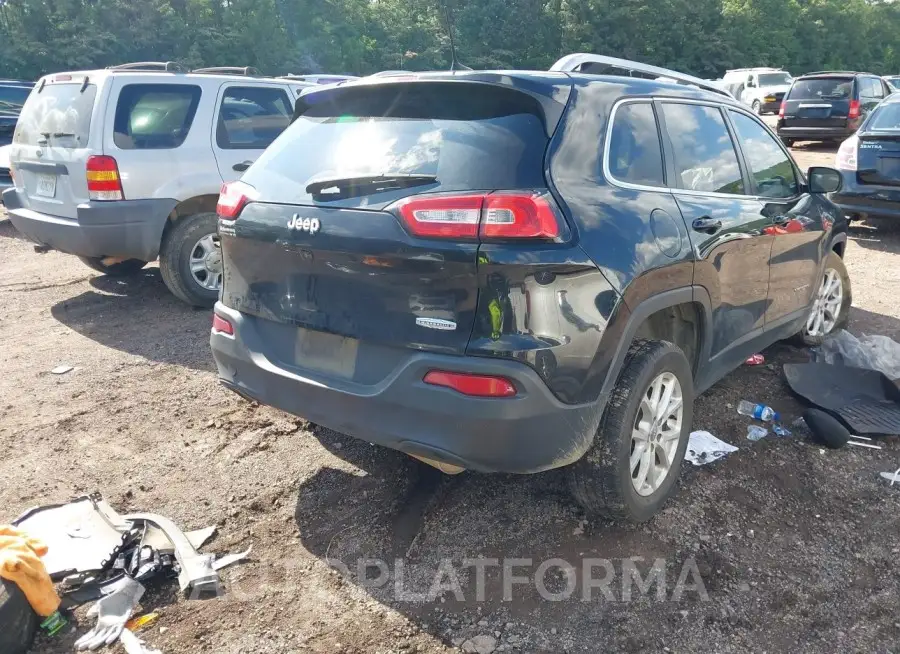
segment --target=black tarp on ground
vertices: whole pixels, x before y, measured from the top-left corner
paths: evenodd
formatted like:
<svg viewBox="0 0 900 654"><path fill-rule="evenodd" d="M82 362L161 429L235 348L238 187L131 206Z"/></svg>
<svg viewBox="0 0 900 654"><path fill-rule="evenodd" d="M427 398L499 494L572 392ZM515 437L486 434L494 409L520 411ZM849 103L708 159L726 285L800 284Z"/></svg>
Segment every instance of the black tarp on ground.
<svg viewBox="0 0 900 654"><path fill-rule="evenodd" d="M900 434L900 388L883 374L873 370L820 363L786 364L784 370L788 383L794 392L808 401L840 418L855 435L889 435Z"/></svg>

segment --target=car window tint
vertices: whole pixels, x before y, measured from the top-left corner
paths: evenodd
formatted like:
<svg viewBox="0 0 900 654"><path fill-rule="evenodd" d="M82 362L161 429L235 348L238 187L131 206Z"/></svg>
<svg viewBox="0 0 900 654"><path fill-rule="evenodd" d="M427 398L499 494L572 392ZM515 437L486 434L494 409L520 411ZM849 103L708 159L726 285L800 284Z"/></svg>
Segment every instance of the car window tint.
<svg viewBox="0 0 900 654"><path fill-rule="evenodd" d="M120 149L172 149L181 146L189 133L201 95L200 87L192 85L160 84L131 84L123 87L120 93L114 121L114 142Z"/></svg>
<svg viewBox="0 0 900 654"><path fill-rule="evenodd" d="M292 116L293 108L286 93L280 89L260 87L230 87L226 91L220 108L217 129L217 144L222 149L266 149L288 125Z"/></svg>
<svg viewBox="0 0 900 654"><path fill-rule="evenodd" d="M678 187L689 190L734 194L745 194L745 189L735 149L720 111L716 107L675 103L662 103L662 109L666 126L666 135L670 143L674 159Z"/></svg>
<svg viewBox="0 0 900 654"><path fill-rule="evenodd" d="M660 187L664 186L662 150L654 112L651 104L647 102L622 104L616 111L610 139L608 154L609 169L612 176L618 180L640 185Z"/></svg>
<svg viewBox="0 0 900 654"><path fill-rule="evenodd" d="M740 143L757 188L757 195L768 198L789 198L797 195L799 188L794 168L788 156L767 130L754 119L744 114L731 111L731 117Z"/></svg>
<svg viewBox="0 0 900 654"><path fill-rule="evenodd" d="M831 100L850 99L852 92L853 78L812 78L795 81L789 96L791 100Z"/></svg>

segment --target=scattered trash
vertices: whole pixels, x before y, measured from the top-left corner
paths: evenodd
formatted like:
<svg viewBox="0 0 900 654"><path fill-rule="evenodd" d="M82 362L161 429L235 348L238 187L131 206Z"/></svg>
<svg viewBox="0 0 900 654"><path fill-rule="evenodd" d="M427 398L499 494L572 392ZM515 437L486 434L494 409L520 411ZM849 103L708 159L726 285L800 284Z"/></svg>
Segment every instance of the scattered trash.
<svg viewBox="0 0 900 654"><path fill-rule="evenodd" d="M241 553L237 553L224 556L216 560L213 564L213 569L217 571L245 560L249 557L252 549L252 544L247 550Z"/></svg>
<svg viewBox="0 0 900 654"><path fill-rule="evenodd" d="M851 440L848 441L847 445L857 447L869 449L881 450L884 449L880 446L869 443L859 441L854 439L859 438L851 435Z"/></svg>
<svg viewBox="0 0 900 654"><path fill-rule="evenodd" d="M781 423L777 422L773 424L773 432L778 436L783 438L792 436L792 432L785 427Z"/></svg>
<svg viewBox="0 0 900 654"><path fill-rule="evenodd" d="M51 370L51 374L56 375L62 375L72 371L75 368L72 366L64 365L60 365Z"/></svg>
<svg viewBox="0 0 900 654"><path fill-rule="evenodd" d="M136 633L142 629L153 625L158 619L160 617L158 613L149 613L130 619L125 625L126 629Z"/></svg>
<svg viewBox="0 0 900 654"><path fill-rule="evenodd" d="M738 413L764 422L776 421L780 421L780 415L770 407L762 404L756 404L743 400L738 405Z"/></svg>
<svg viewBox="0 0 900 654"><path fill-rule="evenodd" d="M896 482L900 482L900 469L899 469L893 473L885 472L880 473L881 477L891 482L892 487Z"/></svg>
<svg viewBox="0 0 900 654"><path fill-rule="evenodd" d="M758 441L764 438L768 435L768 429L757 425L749 425L748 428L747 439L753 441Z"/></svg>
<svg viewBox="0 0 900 654"><path fill-rule="evenodd" d="M865 336L858 338L848 332L842 330L824 342L817 350L817 360L826 363L868 369L881 372L892 380L900 378L900 344L883 335Z"/></svg>
<svg viewBox="0 0 900 654"><path fill-rule="evenodd" d="M113 593L104 597L93 605L88 611L87 616L97 616L97 622L94 628L85 634L74 643L77 650L89 649L93 650L105 645L109 645L118 640L124 629L125 625L144 593L145 589L139 582L130 579Z"/></svg>
<svg viewBox="0 0 900 654"><path fill-rule="evenodd" d="M121 631L120 640L126 653L127 654L161 654L160 650L155 649L151 649L145 646L144 641L138 638L133 632L128 629Z"/></svg>
<svg viewBox="0 0 900 654"><path fill-rule="evenodd" d="M787 381L794 392L812 404L828 412L842 422L851 433L876 435L889 434L900 434L900 389L883 373L873 370L820 363L805 364L785 364L784 371Z"/></svg>
<svg viewBox="0 0 900 654"><path fill-rule="evenodd" d="M717 438L707 431L696 431L691 433L685 457L689 462L696 466L700 466L708 464L718 460L740 449Z"/></svg>
<svg viewBox="0 0 900 654"><path fill-rule="evenodd" d="M745 365L750 366L757 366L764 365L766 361L764 355L760 354L754 354L745 361Z"/></svg>

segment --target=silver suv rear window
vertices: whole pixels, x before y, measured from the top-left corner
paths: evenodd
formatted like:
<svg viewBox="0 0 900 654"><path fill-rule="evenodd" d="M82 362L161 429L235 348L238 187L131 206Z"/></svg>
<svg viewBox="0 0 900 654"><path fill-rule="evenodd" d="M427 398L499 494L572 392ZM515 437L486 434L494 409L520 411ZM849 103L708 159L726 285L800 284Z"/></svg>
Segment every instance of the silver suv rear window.
<svg viewBox="0 0 900 654"><path fill-rule="evenodd" d="M44 84L43 89L33 91L24 106L18 120L13 142L17 144L34 146L48 143L54 147L69 148L85 148L90 134L91 118L98 88L93 84L83 85L82 80L71 83Z"/></svg>

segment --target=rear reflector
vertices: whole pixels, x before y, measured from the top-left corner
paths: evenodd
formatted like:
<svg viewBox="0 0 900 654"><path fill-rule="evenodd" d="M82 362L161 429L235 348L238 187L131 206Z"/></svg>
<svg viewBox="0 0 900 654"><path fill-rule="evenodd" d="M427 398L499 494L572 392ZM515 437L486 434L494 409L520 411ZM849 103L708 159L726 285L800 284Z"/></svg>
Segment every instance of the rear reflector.
<svg viewBox="0 0 900 654"><path fill-rule="evenodd" d="M112 156L95 155L89 157L86 163L86 174L89 199L97 201L115 201L125 199L116 160Z"/></svg>
<svg viewBox="0 0 900 654"><path fill-rule="evenodd" d="M427 384L446 387L468 396L501 398L515 396L517 391L514 385L507 378L433 370L427 373L423 380Z"/></svg>
<svg viewBox="0 0 900 654"><path fill-rule="evenodd" d="M553 239L561 236L560 218L550 195L545 192L523 191L499 191L487 194L445 195L438 194L432 195L411 196L396 203L391 208L398 213L411 233L417 236L443 238L474 239L480 234L483 239Z"/></svg>
<svg viewBox="0 0 900 654"><path fill-rule="evenodd" d="M212 332L222 333L228 335L233 335L234 333L233 327L229 321L214 313L213 316Z"/></svg>
<svg viewBox="0 0 900 654"><path fill-rule="evenodd" d="M221 189L216 211L220 219L229 220L235 220L246 205L257 197L256 189L245 182L238 181L224 184Z"/></svg>

